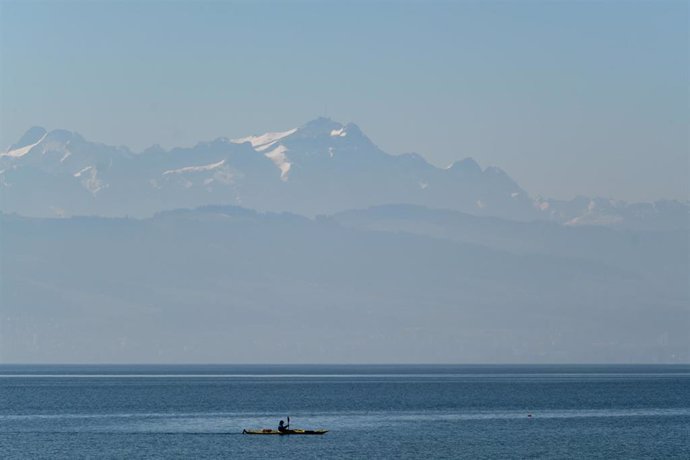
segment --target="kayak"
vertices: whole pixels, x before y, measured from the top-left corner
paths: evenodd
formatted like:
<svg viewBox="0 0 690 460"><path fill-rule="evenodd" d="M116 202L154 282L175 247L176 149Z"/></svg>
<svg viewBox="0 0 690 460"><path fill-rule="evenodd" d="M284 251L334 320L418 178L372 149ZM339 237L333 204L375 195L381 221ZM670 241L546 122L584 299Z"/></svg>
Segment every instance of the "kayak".
<svg viewBox="0 0 690 460"><path fill-rule="evenodd" d="M248 430L244 429L242 433L244 434L257 435L322 435L328 432L328 430L314 430L292 429L284 431L283 432L273 429Z"/></svg>

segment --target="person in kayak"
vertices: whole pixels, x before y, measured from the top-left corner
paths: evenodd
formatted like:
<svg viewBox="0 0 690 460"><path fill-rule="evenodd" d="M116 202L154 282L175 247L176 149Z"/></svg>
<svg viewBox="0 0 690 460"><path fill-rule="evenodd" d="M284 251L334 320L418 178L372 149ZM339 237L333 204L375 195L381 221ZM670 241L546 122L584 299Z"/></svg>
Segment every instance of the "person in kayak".
<svg viewBox="0 0 690 460"><path fill-rule="evenodd" d="M278 428L278 431L282 433L287 432L289 428L289 424L287 425L286 426L283 420L280 420Z"/></svg>

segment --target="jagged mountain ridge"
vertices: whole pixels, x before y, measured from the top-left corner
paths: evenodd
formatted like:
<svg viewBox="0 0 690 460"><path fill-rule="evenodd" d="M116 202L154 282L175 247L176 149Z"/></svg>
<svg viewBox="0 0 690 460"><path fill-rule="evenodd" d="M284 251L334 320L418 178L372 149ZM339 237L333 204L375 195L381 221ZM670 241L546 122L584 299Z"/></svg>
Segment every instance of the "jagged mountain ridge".
<svg viewBox="0 0 690 460"><path fill-rule="evenodd" d="M288 211L311 216L393 203L405 203L460 211L482 216L494 216L523 221L542 219L574 224L635 225L643 228L660 219L664 225L687 227L687 203L668 202L633 205L601 199L577 199L567 202L532 198L507 174L498 167L481 168L471 157L458 161L446 168L436 168L418 154L391 155L381 150L354 123L342 124L326 118L318 118L299 128L234 139L220 138L188 148L163 149L156 145L138 154L128 149L91 142L70 131L32 128L0 157L1 211L40 217L60 215L149 216L161 210L215 204L239 205L266 211Z"/></svg>

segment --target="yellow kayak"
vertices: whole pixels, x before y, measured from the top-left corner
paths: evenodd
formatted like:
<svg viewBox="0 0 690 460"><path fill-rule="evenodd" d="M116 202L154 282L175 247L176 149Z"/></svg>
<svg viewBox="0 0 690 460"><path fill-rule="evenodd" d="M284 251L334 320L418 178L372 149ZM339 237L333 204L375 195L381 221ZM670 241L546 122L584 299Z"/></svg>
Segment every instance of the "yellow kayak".
<svg viewBox="0 0 690 460"><path fill-rule="evenodd" d="M314 430L292 429L281 431L273 429L248 430L244 429L242 433L244 434L257 435L322 435L328 432L328 430Z"/></svg>

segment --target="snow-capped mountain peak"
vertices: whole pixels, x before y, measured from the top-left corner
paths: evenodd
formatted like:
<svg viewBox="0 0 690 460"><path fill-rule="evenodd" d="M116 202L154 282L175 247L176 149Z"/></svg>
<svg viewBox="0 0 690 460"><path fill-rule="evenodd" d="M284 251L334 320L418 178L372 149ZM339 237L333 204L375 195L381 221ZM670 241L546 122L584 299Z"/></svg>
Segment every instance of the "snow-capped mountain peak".
<svg viewBox="0 0 690 460"><path fill-rule="evenodd" d="M47 136L45 134L34 143L30 144L17 148L9 150L6 153L0 154L0 156L4 156L13 157L17 158L25 155L43 140Z"/></svg>
<svg viewBox="0 0 690 460"><path fill-rule="evenodd" d="M280 140L291 135L297 131L297 127L286 131L278 132L268 132L261 135L254 135L232 140L233 143L240 144L249 142L256 151L264 151L275 145Z"/></svg>
<svg viewBox="0 0 690 460"><path fill-rule="evenodd" d="M7 149L7 151L13 150L27 146L31 144L35 144L39 142L47 133L46 129L42 127L38 126L34 126L25 132L23 136L14 144Z"/></svg>

